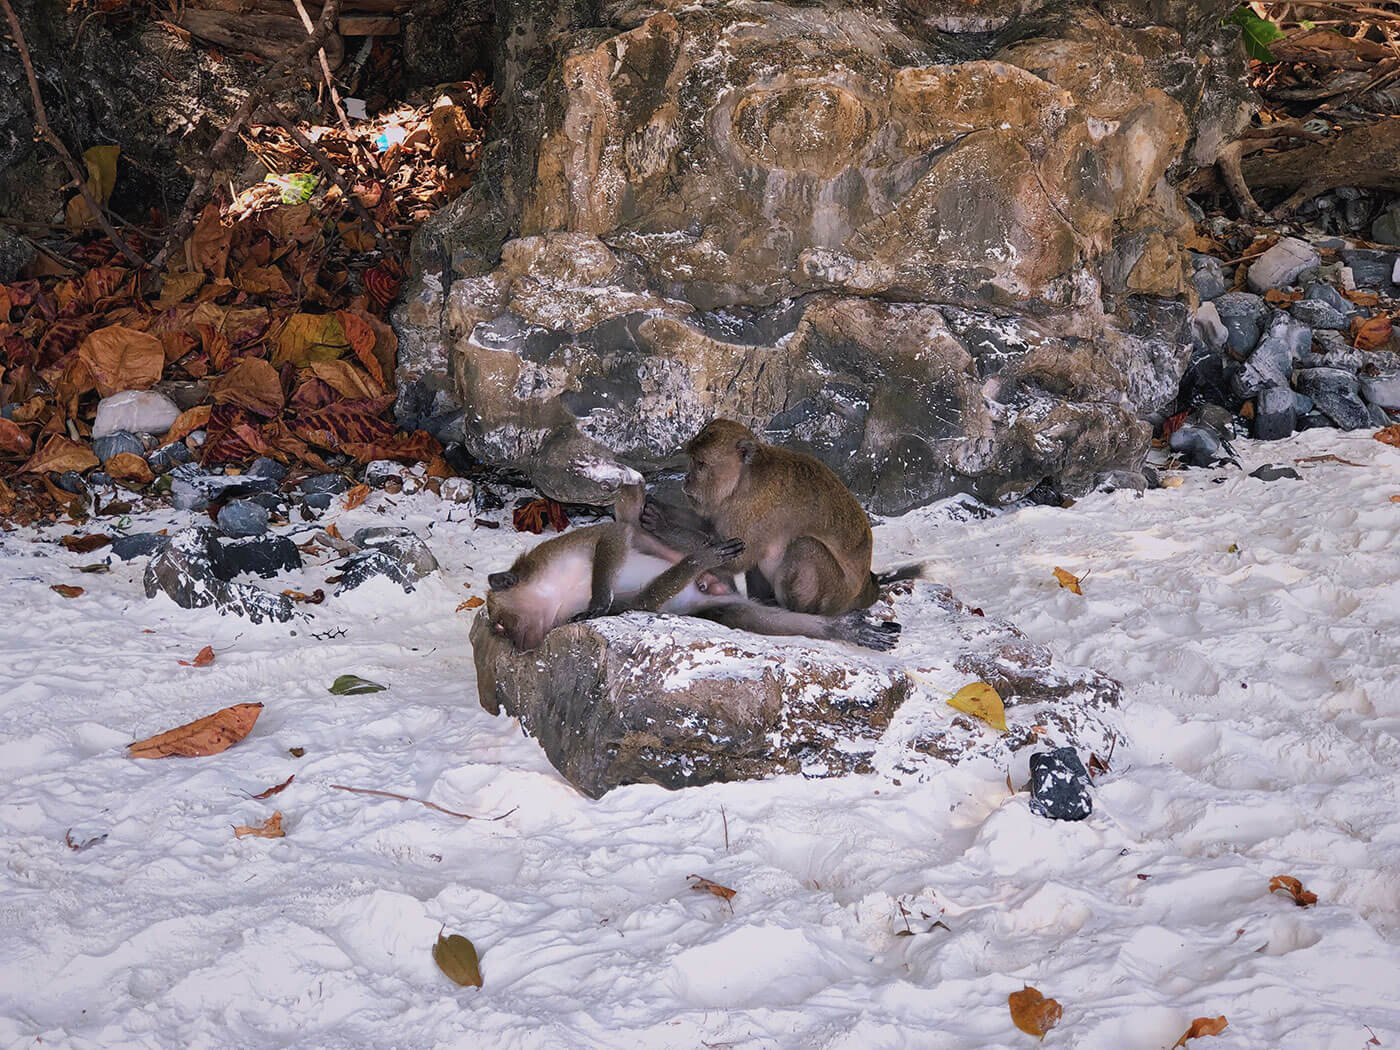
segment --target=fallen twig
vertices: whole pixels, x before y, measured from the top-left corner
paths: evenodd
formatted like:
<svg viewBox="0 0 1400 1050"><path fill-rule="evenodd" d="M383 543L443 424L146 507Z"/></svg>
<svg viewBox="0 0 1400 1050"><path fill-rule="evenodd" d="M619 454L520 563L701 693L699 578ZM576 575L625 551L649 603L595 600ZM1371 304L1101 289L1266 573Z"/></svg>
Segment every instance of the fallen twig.
<svg viewBox="0 0 1400 1050"><path fill-rule="evenodd" d="M83 171L48 123L47 115L26 41L17 16L8 0L0 0L0 4L7 18L12 36L27 78L35 110L35 124L38 136L54 148L71 174L90 213L126 259L139 269L148 264L118 233L100 204L87 189L88 174Z"/></svg>
<svg viewBox="0 0 1400 1050"><path fill-rule="evenodd" d="M448 815L464 819L478 819L490 822L501 820L515 812L518 806L498 816L489 818L482 818L472 815L447 809L430 801L414 797L382 790L359 788L332 784L331 788L350 792L385 797L401 801L414 802Z"/></svg>

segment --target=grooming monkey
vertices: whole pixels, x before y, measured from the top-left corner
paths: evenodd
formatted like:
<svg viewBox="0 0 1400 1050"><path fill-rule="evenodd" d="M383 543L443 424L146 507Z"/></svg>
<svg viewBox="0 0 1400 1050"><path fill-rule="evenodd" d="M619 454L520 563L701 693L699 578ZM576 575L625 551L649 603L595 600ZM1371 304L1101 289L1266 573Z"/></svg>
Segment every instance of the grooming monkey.
<svg viewBox="0 0 1400 1050"><path fill-rule="evenodd" d="M639 520L643 528L664 544L682 552L699 548L715 534L743 540L744 552L723 567L728 571L745 573L748 597L804 614L837 615L868 607L878 598L880 586L921 575L922 565L911 566L878 576L871 573L872 533L865 511L835 474L815 457L763 443L746 426L721 418L706 425L685 447L691 464L682 489L697 513L648 499Z"/></svg>
<svg viewBox="0 0 1400 1050"><path fill-rule="evenodd" d="M633 472L620 478L619 498L614 505L615 520L554 537L519 556L508 571L489 575L486 611L494 631L523 651L537 647L550 630L569 621L628 611L668 612L700 616L732 627L769 635L803 635L887 650L897 642L900 625L869 620L859 611L840 616L814 615L761 605L737 595L731 580L714 574L715 569L744 555L741 540L706 539L684 556L643 532L637 525L645 496L641 476ZM598 477L586 462L575 467Z"/></svg>

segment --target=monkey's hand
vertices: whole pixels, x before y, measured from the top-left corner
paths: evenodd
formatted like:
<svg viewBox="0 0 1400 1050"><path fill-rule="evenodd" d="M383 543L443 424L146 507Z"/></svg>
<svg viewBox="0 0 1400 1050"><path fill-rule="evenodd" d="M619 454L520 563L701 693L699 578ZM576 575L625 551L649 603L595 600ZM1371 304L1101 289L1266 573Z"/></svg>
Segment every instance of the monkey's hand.
<svg viewBox="0 0 1400 1050"><path fill-rule="evenodd" d="M857 610L835 618L835 638L878 651L889 651L897 644L903 627L895 621L879 621L868 618L863 610Z"/></svg>
<svg viewBox="0 0 1400 1050"><path fill-rule="evenodd" d="M610 593L602 596L595 595L591 600L589 606L582 612L572 617L569 622L580 622L609 615L613 604L613 595Z"/></svg>
<svg viewBox="0 0 1400 1050"><path fill-rule="evenodd" d="M710 541L689 556L692 565L696 566L702 572L714 570L738 558L744 553L745 545L742 540L736 539Z"/></svg>

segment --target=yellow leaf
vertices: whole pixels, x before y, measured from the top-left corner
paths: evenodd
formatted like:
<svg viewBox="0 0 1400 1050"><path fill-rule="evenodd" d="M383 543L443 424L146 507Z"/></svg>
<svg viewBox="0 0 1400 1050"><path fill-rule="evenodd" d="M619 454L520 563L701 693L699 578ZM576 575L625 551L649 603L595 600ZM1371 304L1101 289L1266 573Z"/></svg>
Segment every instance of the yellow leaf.
<svg viewBox="0 0 1400 1050"><path fill-rule="evenodd" d="M337 314L317 314L298 313L290 316L278 336L272 363L279 368L288 362L304 368L313 360L322 361L333 360L343 356L351 347Z"/></svg>
<svg viewBox="0 0 1400 1050"><path fill-rule="evenodd" d="M1081 578L1075 576L1062 568L1057 567L1052 571L1061 588L1068 589L1078 595L1082 595L1082 591L1080 587Z"/></svg>
<svg viewBox="0 0 1400 1050"><path fill-rule="evenodd" d="M259 825L246 825L234 827L235 836L239 838L247 836L270 838L286 837L282 824L283 816L280 811L275 811L273 815Z"/></svg>
<svg viewBox="0 0 1400 1050"><path fill-rule="evenodd" d="M110 197L114 187L117 171L117 162L121 149L117 145L94 146L85 151L83 156L88 172L87 188L100 203L106 203Z"/></svg>
<svg viewBox="0 0 1400 1050"><path fill-rule="evenodd" d="M974 682L960 689L947 703L958 710L972 715L986 722L994 728L1002 732L1007 732L1007 726L1003 701L993 686L985 682Z"/></svg>
<svg viewBox="0 0 1400 1050"><path fill-rule="evenodd" d="M445 937L440 934L432 949L433 959L444 973L458 985L482 987L483 983L478 955L472 943L466 938L458 934Z"/></svg>
<svg viewBox="0 0 1400 1050"><path fill-rule="evenodd" d="M1007 997L1012 1019L1017 1028L1043 1040L1046 1033L1058 1023L1062 1015L1062 1008L1056 1000L1044 997L1042 993L1030 986L1026 986L1020 991L1012 993Z"/></svg>
<svg viewBox="0 0 1400 1050"><path fill-rule="evenodd" d="M1166 476L1161 481L1161 488L1174 488L1181 487L1184 483L1184 478L1178 475Z"/></svg>

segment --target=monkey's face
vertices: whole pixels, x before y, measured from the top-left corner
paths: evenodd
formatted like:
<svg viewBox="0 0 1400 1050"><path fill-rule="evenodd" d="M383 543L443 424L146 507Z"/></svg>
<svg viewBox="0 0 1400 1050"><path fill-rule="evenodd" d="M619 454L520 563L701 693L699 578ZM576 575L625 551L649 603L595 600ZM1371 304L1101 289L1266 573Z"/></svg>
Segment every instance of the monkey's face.
<svg viewBox="0 0 1400 1050"><path fill-rule="evenodd" d="M542 642L545 631L527 611L517 608L509 591L489 590L486 597L486 612L493 634L506 638L518 650L525 651L535 648Z"/></svg>
<svg viewBox="0 0 1400 1050"><path fill-rule="evenodd" d="M703 447L693 448L690 453L690 467L682 487L685 495L700 513L705 514L724 503L734 491L740 480L744 464L737 450L730 450L716 444L710 444Z"/></svg>

